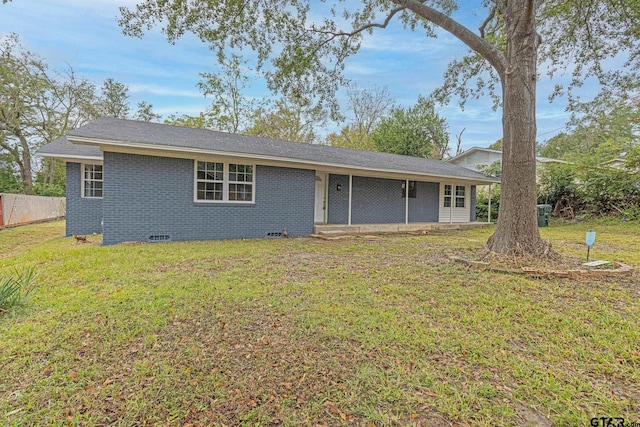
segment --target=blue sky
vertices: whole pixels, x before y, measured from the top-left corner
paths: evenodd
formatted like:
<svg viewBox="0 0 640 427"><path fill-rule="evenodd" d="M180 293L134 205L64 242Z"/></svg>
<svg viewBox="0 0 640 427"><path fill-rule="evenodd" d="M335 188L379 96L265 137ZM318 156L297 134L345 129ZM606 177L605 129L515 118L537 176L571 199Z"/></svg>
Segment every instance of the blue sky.
<svg viewBox="0 0 640 427"><path fill-rule="evenodd" d="M135 6L135 0L14 0L0 7L0 34L16 32L26 47L42 56L53 69L64 69L67 63L78 73L100 86L108 76L129 86L132 103L144 100L153 104L154 110L165 117L172 113L195 114L206 109L210 102L197 90L200 72L214 72L217 68L213 54L195 36L187 35L171 46L158 30L150 31L142 40L124 36L116 21L119 6ZM365 38L360 52L349 60L345 70L346 76L363 88L374 85L386 86L399 105L411 106L420 94L427 95L442 83L442 76L450 60L465 54L466 46L444 32L435 40L403 29L398 23ZM469 100L463 112L454 99L450 105L438 107L439 114L447 119L451 147L455 148L455 135L464 129L462 147L487 146L502 137L500 111L492 111L490 99L485 99ZM538 140L543 141L562 131L568 119L563 100L549 104L547 98L553 87L552 81L543 76L538 86ZM255 80L245 95L258 98L269 96L263 81ZM468 8L458 14L473 29L481 19L475 12L481 11ZM340 124L328 123L319 133L326 134L339 128Z"/></svg>

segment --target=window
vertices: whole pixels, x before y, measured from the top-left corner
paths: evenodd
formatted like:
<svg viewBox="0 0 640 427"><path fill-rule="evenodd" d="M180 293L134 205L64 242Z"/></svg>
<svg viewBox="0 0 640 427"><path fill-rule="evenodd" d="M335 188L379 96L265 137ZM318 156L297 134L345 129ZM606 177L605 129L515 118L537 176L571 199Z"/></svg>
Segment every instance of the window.
<svg viewBox="0 0 640 427"><path fill-rule="evenodd" d="M444 188L444 207L449 208L451 207L452 187L451 185L445 185Z"/></svg>
<svg viewBox="0 0 640 427"><path fill-rule="evenodd" d="M196 174L196 201L213 202L254 202L254 166L248 165L229 163L211 162L195 161Z"/></svg>
<svg viewBox="0 0 640 427"><path fill-rule="evenodd" d="M253 166L236 164L229 164L229 201L247 201L249 202L253 200L252 187L253 189Z"/></svg>
<svg viewBox="0 0 640 427"><path fill-rule="evenodd" d="M83 172L82 185L82 197L87 198L103 198L103 166L95 164L83 164L82 167Z"/></svg>
<svg viewBox="0 0 640 427"><path fill-rule="evenodd" d="M223 199L224 163L204 162L197 161L197 200L201 200L222 201Z"/></svg>
<svg viewBox="0 0 640 427"><path fill-rule="evenodd" d="M455 207L458 208L464 208L465 206L465 186L456 186L456 190Z"/></svg>
<svg viewBox="0 0 640 427"><path fill-rule="evenodd" d="M408 196L410 198L416 198L416 181L409 181ZM402 181L402 198L405 198L407 193L406 185L406 181Z"/></svg>

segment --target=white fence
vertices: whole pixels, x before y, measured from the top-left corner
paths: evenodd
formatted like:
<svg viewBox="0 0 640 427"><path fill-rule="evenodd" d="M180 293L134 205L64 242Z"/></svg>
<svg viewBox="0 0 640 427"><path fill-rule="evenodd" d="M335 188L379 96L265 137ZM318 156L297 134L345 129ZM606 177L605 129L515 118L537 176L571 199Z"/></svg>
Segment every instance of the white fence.
<svg viewBox="0 0 640 427"><path fill-rule="evenodd" d="M50 197L1 193L0 196L0 227L10 226L64 217L66 213L66 201L64 197Z"/></svg>

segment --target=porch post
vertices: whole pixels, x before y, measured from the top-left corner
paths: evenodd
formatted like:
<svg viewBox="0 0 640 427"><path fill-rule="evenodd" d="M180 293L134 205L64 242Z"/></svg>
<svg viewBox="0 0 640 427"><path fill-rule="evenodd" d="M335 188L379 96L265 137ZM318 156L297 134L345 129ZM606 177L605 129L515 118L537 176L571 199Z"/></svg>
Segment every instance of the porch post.
<svg viewBox="0 0 640 427"><path fill-rule="evenodd" d="M348 198L349 202L348 207L348 224L350 227L352 220L352 178L353 178L352 174L349 174L349 181Z"/></svg>
<svg viewBox="0 0 640 427"><path fill-rule="evenodd" d="M453 182L451 184L451 197L449 210L450 218L450 224L452 224L452 213L453 205L455 202L455 186Z"/></svg>
<svg viewBox="0 0 640 427"><path fill-rule="evenodd" d="M491 223L491 193L492 185L490 182L489 186L488 203L488 223Z"/></svg>
<svg viewBox="0 0 640 427"><path fill-rule="evenodd" d="M409 179L405 180L405 224L409 223Z"/></svg>

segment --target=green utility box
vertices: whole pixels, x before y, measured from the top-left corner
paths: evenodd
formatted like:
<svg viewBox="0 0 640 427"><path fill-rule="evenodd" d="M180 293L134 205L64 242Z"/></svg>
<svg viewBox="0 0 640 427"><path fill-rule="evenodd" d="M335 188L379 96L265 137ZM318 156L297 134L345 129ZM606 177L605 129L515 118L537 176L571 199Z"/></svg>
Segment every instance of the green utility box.
<svg viewBox="0 0 640 427"><path fill-rule="evenodd" d="M538 204L537 207L537 221L539 227L548 227L549 223L549 218L551 214L552 210L552 206L547 204Z"/></svg>

